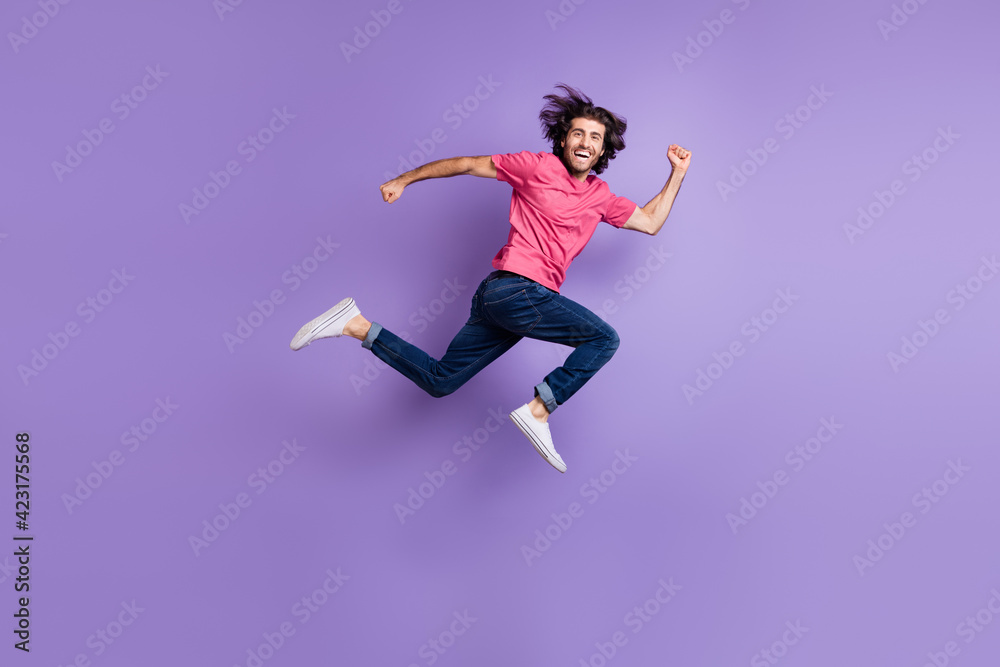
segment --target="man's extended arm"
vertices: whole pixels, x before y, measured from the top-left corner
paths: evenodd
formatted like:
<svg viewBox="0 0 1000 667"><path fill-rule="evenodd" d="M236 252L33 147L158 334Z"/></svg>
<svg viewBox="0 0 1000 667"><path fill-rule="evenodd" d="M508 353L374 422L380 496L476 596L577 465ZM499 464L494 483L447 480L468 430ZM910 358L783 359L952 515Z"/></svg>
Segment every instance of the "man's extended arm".
<svg viewBox="0 0 1000 667"><path fill-rule="evenodd" d="M680 188L690 162L691 152L672 144L668 151L668 157L672 166L672 171L667 181L659 193L643 207L637 207L633 213L622 228L643 232L652 235L656 235L664 224Z"/></svg>
<svg viewBox="0 0 1000 667"><path fill-rule="evenodd" d="M497 172L490 156L473 156L448 158L431 162L404 173L380 186L384 202L392 203L397 200L406 186L415 182L432 178L439 178L467 174L488 178L497 179Z"/></svg>

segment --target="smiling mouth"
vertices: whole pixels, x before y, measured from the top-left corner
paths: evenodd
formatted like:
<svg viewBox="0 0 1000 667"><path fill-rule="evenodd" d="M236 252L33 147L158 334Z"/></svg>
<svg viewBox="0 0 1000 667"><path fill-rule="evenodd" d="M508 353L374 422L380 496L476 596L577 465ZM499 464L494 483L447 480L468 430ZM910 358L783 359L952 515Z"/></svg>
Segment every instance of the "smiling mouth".
<svg viewBox="0 0 1000 667"><path fill-rule="evenodd" d="M585 161L591 159L591 154L586 151L575 151L572 155L576 158Z"/></svg>

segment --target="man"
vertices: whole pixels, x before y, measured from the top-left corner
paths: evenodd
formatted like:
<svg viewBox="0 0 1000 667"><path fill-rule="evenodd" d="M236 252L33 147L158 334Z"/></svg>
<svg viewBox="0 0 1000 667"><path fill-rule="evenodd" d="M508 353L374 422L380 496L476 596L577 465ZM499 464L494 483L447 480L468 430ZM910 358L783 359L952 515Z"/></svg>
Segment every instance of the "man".
<svg viewBox="0 0 1000 667"><path fill-rule="evenodd" d="M473 297L470 317L439 361L363 316L351 297L303 326L290 343L294 351L319 338L349 336L362 341L362 345L434 397L450 394L525 336L575 347L564 363L534 388L534 398L509 415L546 461L562 473L567 467L555 448L547 422L551 413L568 399L612 357L620 342L614 329L589 310L558 293L570 262L581 252L601 220L617 227L655 235L662 228L690 163L690 152L674 144L667 151L673 171L661 191L644 208L611 193L606 183L597 176L624 146L625 119L593 104L591 99L571 87L558 85L565 95L548 94L540 116L546 138L552 141L552 153L522 153L442 159L411 170L379 186L385 203L395 203L408 185L421 180L466 174L505 181L513 186L508 243L493 258L494 271L480 285Z"/></svg>

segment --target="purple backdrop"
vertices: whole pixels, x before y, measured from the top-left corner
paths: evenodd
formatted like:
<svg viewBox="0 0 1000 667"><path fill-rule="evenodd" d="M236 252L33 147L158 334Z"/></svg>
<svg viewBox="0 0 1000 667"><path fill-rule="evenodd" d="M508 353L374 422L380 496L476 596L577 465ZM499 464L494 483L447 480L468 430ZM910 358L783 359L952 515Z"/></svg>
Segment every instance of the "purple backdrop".
<svg viewBox="0 0 1000 667"><path fill-rule="evenodd" d="M612 665L993 666L1000 651L1000 593L997 426L1000 240L989 182L998 150L996 4L986 1L613 3L606 0L490 3L389 1L339 3L206 0L159 3L14 0L2 9L4 105L2 195L4 517L0 570L4 665L442 665ZM546 149L536 114L556 82L568 82L628 119L627 147L603 175L616 193L646 204L669 176L668 144L692 150L690 172L663 231L656 238L602 227L570 270L562 293L602 314L622 335L618 354L550 423L568 474L548 467L505 414L531 398L531 388L566 356L568 349L526 340L449 398L431 399L352 340L323 341L295 354L287 346L300 325L349 294L366 315L439 355L467 316L469 299L507 235L510 186L466 177L419 183L392 206L382 202L377 186L400 170L442 157ZM14 469L17 433L30 433L27 530L17 529ZM17 613L29 613L30 654L15 649ZM31 553L21 573L16 548Z"/></svg>

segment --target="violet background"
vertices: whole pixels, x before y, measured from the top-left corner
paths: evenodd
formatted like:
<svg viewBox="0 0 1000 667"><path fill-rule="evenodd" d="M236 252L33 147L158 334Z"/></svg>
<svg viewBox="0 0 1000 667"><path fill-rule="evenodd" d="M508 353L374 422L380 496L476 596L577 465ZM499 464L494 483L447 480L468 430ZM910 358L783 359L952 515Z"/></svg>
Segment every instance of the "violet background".
<svg viewBox="0 0 1000 667"><path fill-rule="evenodd" d="M220 17L209 0L166 3L105 1L67 4L25 45L3 47L2 220L4 479L12 479L14 433L31 433L32 652L13 650L14 558L0 559L4 665L69 665L81 654L94 665L254 665L248 656L286 621L296 630L263 665L430 665L425 645L465 611L476 620L434 665L755 665L796 621L809 630L779 661L790 665L924 665L951 640L961 650L949 664L986 667L1000 656L1000 622L988 624L967 644L957 627L1000 590L997 423L1000 281L991 281L959 311L946 295L1000 250L994 204L999 8L985 1L928 2L885 40L877 24L893 13L892 2L563 3L564 21L550 23L558 2L401 2L402 9L349 63L340 46L388 3L245 2ZM526 340L452 396L433 400L396 373L365 366L376 359L352 340L324 341L293 354L287 344L300 325L351 294L367 316L439 355L467 316L469 299L506 237L510 186L467 177L418 183L392 206L382 203L377 185L439 127L447 139L422 159L548 149L537 126L541 97L563 80L628 118L627 147L603 175L615 193L645 204L669 175L666 146L677 142L694 153L689 174L663 231L655 239L602 226L569 271L562 293L597 311L610 299L622 345L612 362L552 417L553 434L570 470L561 476L544 463L508 420L465 462L452 446L521 404L569 350ZM735 535L725 518L779 469L791 480ZM941 308L952 318L910 362L894 372L886 357ZM907 189L874 225L851 244L843 228L897 178ZM781 148L725 202L716 185L770 136ZM178 210L230 159L243 171L187 225ZM704 394L689 402L681 389L736 339L747 349ZM116 127L61 183L51 166L106 116ZM403 524L394 509L448 458L458 470ZM917 523L862 575L853 560L908 510ZM740 329L783 289L800 299L752 345ZM241 492L253 502L198 555L188 541ZM736 19L681 72L672 57L726 8ZM816 434L823 417L844 426L808 465L794 473L784 455ZM277 288L285 301L232 352L223 337ZM38 375L23 381L18 370L70 321L81 330ZM117 449L125 460L81 505L67 509L64 496ZM949 127L961 137L914 183L901 167ZM259 496L247 479L292 440L305 449ZM123 268L135 279L90 323L76 309ZM236 147L267 124L276 107L295 117L251 163ZM303 624L292 607L338 568L350 578ZM156 66L169 74L124 121L110 107ZM530 566L522 552L575 501L584 511ZM970 470L924 515L911 500L958 461ZM144 611L100 656L90 638L132 600ZM296 291L281 276L314 252L318 236L340 245ZM787 140L774 123L806 102L814 85L833 95ZM179 407L133 452L120 439L167 398ZM580 489L626 451L638 460L591 504ZM636 634L626 615L655 595L661 579L681 587ZM475 92L482 76L497 86L457 128L443 114ZM459 297L421 331L411 316L440 298L448 280L463 286ZM0 11L5 36L40 8L36 2L15 0ZM14 535L13 483L2 488L6 541ZM673 253L662 269L642 272L652 250ZM628 640L607 660L599 652L618 631ZM646 280L631 295L621 287L626 276Z"/></svg>

